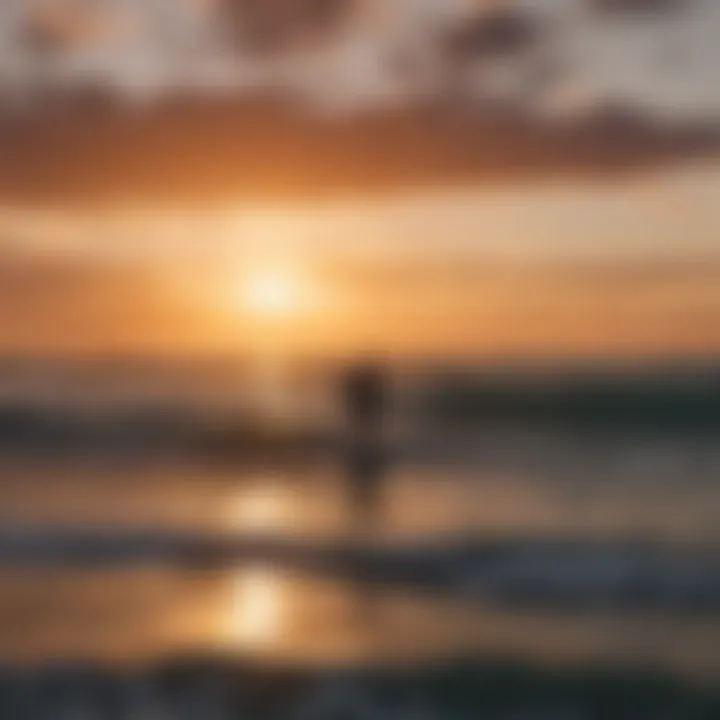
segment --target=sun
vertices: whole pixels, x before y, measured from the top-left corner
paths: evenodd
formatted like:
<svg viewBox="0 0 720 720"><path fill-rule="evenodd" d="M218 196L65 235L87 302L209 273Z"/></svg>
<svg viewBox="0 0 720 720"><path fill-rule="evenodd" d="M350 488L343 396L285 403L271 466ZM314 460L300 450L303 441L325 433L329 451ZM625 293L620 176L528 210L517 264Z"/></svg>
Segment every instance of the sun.
<svg viewBox="0 0 720 720"><path fill-rule="evenodd" d="M282 317L296 313L306 304L308 292L297 275L280 268L264 268L253 271L247 278L242 291L244 305L249 312L256 316L269 317Z"/></svg>

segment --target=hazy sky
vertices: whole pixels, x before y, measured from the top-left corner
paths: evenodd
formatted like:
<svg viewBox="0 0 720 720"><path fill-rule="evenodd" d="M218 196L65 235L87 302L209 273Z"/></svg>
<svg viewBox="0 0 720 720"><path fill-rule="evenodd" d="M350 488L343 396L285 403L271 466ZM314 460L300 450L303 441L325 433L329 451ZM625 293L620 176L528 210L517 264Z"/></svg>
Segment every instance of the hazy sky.
<svg viewBox="0 0 720 720"><path fill-rule="evenodd" d="M310 353L345 352L356 349L423 355L529 354L556 355L708 355L720 351L720 242L720 172L692 167L602 184L592 180L502 187L424 190L388 198L335 200L318 203L249 204L201 209L97 209L85 212L14 207L0 212L3 243L0 289L0 345L13 351L74 352L237 352L269 344ZM281 318L253 314L248 307L248 288L268 275L287 279L300 304Z"/></svg>
<svg viewBox="0 0 720 720"><path fill-rule="evenodd" d="M708 0L194 0L4 0L0 13L0 352L236 352L256 343L277 342L312 353L368 348L413 354L716 354L720 348L720 167L715 159L720 108L720 2ZM295 288L297 307L283 318L254 317L247 304L248 287L262 275L281 276ZM289 109L257 111L234 100L277 92ZM109 91L118 107L88 103L89 89Z"/></svg>

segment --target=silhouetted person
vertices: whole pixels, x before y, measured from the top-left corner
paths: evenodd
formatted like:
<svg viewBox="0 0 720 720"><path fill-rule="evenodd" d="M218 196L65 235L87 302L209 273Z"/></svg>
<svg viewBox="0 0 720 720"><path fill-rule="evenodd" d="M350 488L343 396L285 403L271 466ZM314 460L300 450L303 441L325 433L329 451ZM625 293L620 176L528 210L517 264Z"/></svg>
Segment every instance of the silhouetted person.
<svg viewBox="0 0 720 720"><path fill-rule="evenodd" d="M344 398L347 416L353 432L357 434L379 431L383 423L387 402L387 391L386 382L382 368L378 365L370 363L363 363L352 367L347 371L344 381Z"/></svg>
<svg viewBox="0 0 720 720"><path fill-rule="evenodd" d="M381 366L371 363L363 363L350 367L343 379L342 390L344 409L349 433L346 466L354 521L365 528L373 524L377 516L383 476L386 465L386 453L384 445L384 427L387 413L388 397L387 381Z"/></svg>

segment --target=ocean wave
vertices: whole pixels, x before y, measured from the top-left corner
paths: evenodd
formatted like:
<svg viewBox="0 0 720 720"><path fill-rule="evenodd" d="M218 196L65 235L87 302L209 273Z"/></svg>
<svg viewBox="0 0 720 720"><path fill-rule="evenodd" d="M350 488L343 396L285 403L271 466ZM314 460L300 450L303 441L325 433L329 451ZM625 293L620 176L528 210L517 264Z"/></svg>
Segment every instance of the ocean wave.
<svg viewBox="0 0 720 720"><path fill-rule="evenodd" d="M261 535L232 535L146 529L116 531L57 528L5 528L0 531L0 566L74 566L107 568L136 563L170 563L185 567L232 567L252 561L370 584L400 586L417 591L450 593L469 600L512 607L645 609L720 612L720 551L712 546L670 547L645 542L612 540L607 541L522 539L502 540L428 540L381 545L340 538L330 542L309 538L300 539Z"/></svg>

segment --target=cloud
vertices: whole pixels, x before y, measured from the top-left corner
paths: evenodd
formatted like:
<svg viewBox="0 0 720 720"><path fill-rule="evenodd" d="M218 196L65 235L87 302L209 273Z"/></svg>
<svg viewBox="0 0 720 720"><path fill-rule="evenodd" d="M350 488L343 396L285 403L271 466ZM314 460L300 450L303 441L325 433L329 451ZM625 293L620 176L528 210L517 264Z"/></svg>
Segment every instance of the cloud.
<svg viewBox="0 0 720 720"><path fill-rule="evenodd" d="M164 202L239 202L244 199L297 199L380 193L412 187L513 182L552 177L601 176L656 168L694 158L704 160L717 151L720 140L714 130L663 129L622 108L609 108L585 122L562 126L540 124L519 114L467 113L433 105L377 113L373 115L321 121L300 112L290 112L284 103L243 101L176 104L145 113L128 115L90 106L59 109L32 122L9 121L0 125L0 156L4 161L0 180L0 195L7 201L46 203Z"/></svg>
<svg viewBox="0 0 720 720"><path fill-rule="evenodd" d="M594 173L652 167L716 153L720 87L713 76L720 61L720 4L715 0L688 0L678 3L622 0L511 0L8 0L0 6L0 102L26 111L0 116L0 194L7 199L51 201L172 197L305 196L342 192L360 192L422 184L494 181L560 173ZM152 105L142 114L127 113L139 101Z"/></svg>
<svg viewBox="0 0 720 720"><path fill-rule="evenodd" d="M279 89L325 106L361 107L412 101L429 93L459 92L469 101L482 101L489 92L517 77L514 98L532 107L540 96L567 95L566 87L587 87L603 101L629 102L661 113L705 118L720 115L720 91L712 79L720 57L716 40L720 19L717 0L324 0L6 0L0 8L0 89L5 103L51 91L100 85L122 97L147 100L187 90L237 92L259 87ZM458 82L457 62L464 64L463 82ZM538 87L537 67L544 68L543 83Z"/></svg>
<svg viewBox="0 0 720 720"><path fill-rule="evenodd" d="M358 3L353 0L268 0L261 2L250 0L218 0L218 16L229 23L231 41L240 52L272 54L294 47L305 46L335 37L341 32L344 25L350 22Z"/></svg>
<svg viewBox="0 0 720 720"><path fill-rule="evenodd" d="M450 53L466 61L471 61L486 57L494 58L498 56L518 54L535 45L541 33L541 28L531 15L507 8L488 11L454 28L450 36Z"/></svg>
<svg viewBox="0 0 720 720"><path fill-rule="evenodd" d="M615 15L638 14L642 15L651 14L664 14L670 12L678 11L692 2L687 0L589 0L592 7L599 13L607 15Z"/></svg>

